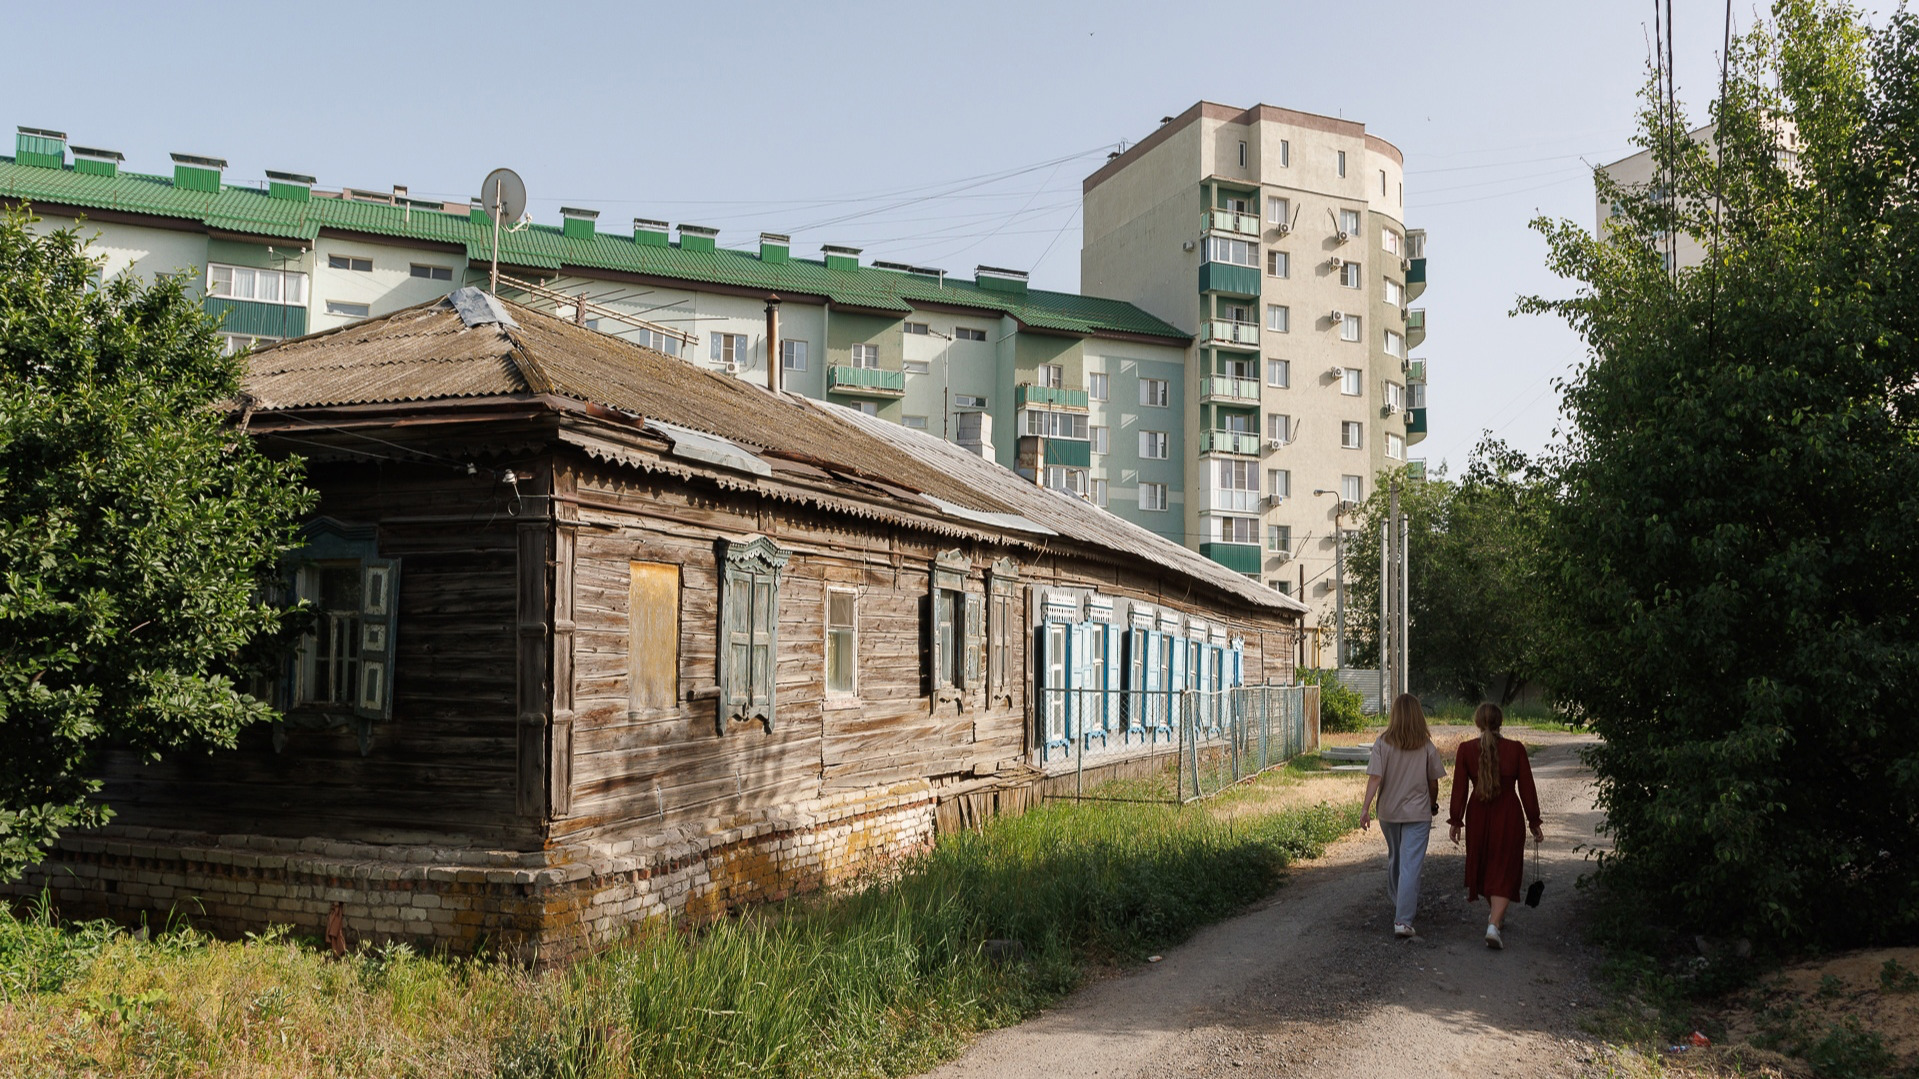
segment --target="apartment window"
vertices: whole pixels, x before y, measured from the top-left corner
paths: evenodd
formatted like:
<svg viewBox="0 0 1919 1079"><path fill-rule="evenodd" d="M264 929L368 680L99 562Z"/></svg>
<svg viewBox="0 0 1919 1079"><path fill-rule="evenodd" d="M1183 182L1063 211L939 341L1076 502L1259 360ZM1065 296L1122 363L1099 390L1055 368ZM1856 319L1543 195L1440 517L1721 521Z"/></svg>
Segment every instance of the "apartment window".
<svg viewBox="0 0 1919 1079"><path fill-rule="evenodd" d="M1290 199L1270 195L1267 199L1267 217L1268 223L1277 225L1289 223L1291 218Z"/></svg>
<svg viewBox="0 0 1919 1079"><path fill-rule="evenodd" d="M369 304L328 300L326 304L326 314L334 316L356 318L364 318L369 316L370 308Z"/></svg>
<svg viewBox="0 0 1919 1079"><path fill-rule="evenodd" d="M1341 497L1344 501L1357 503L1364 501L1363 482L1363 477L1358 475L1343 475L1341 479Z"/></svg>
<svg viewBox="0 0 1919 1079"><path fill-rule="evenodd" d="M709 338L711 360L734 365L747 359L748 349L747 337L742 334L714 333Z"/></svg>
<svg viewBox="0 0 1919 1079"><path fill-rule="evenodd" d="M452 277L452 270L448 267L415 263L410 265L410 277L429 280L450 281Z"/></svg>
<svg viewBox="0 0 1919 1079"><path fill-rule="evenodd" d="M1142 511L1165 511L1168 507L1168 496L1167 485L1163 483L1142 483L1139 487L1139 506Z"/></svg>
<svg viewBox="0 0 1919 1079"><path fill-rule="evenodd" d="M808 364L808 342L803 340L783 339L780 344L782 369L793 371L806 371Z"/></svg>
<svg viewBox="0 0 1919 1079"><path fill-rule="evenodd" d="M851 365L856 368L875 369L879 368L879 362L877 346L873 344L852 344L851 349Z"/></svg>
<svg viewBox="0 0 1919 1079"><path fill-rule="evenodd" d="M1294 588L1294 582L1284 579L1269 579L1267 582L1268 587L1285 595L1292 595Z"/></svg>
<svg viewBox="0 0 1919 1079"><path fill-rule="evenodd" d="M1386 303L1395 307L1403 306L1403 287L1395 280L1388 278L1384 282L1384 295Z"/></svg>
<svg viewBox="0 0 1919 1079"><path fill-rule="evenodd" d="M984 409L988 407L988 398L981 396L957 394L953 397L955 408Z"/></svg>
<svg viewBox="0 0 1919 1079"><path fill-rule="evenodd" d="M1405 447L1403 437L1392 433L1387 433L1385 437L1385 453L1388 458L1395 460L1400 460L1404 458Z"/></svg>
<svg viewBox="0 0 1919 1079"><path fill-rule="evenodd" d="M1064 384L1064 372L1063 365L1055 364L1043 364L1038 366L1037 371L1038 384L1045 388L1062 388Z"/></svg>
<svg viewBox="0 0 1919 1079"><path fill-rule="evenodd" d="M1342 341L1356 342L1362 340L1362 323L1361 316L1349 313L1344 315L1341 327L1341 337Z"/></svg>
<svg viewBox="0 0 1919 1079"><path fill-rule="evenodd" d="M670 356L678 357L681 353L682 342L679 338L657 330L640 329L633 339L644 347L650 348ZM800 346L800 356L803 364L805 355L804 342L797 342Z"/></svg>
<svg viewBox="0 0 1919 1079"><path fill-rule="evenodd" d="M859 402L856 406L857 411L864 415L878 417L879 408L878 404L874 402Z"/></svg>
<svg viewBox="0 0 1919 1079"><path fill-rule="evenodd" d="M1421 409L1426 407L1426 383L1413 383L1408 388L1408 409Z"/></svg>
<svg viewBox="0 0 1919 1079"><path fill-rule="evenodd" d="M675 708L678 700L678 647L680 639L680 568L677 564L636 561L629 562L629 614L628 637L629 711Z"/></svg>
<svg viewBox="0 0 1919 1079"><path fill-rule="evenodd" d="M364 718L391 718L391 672L395 637L397 560L378 558L370 529L341 531L322 524L309 538L307 553L319 556L299 567L293 581L295 596L311 605L313 619L297 650L292 699L296 705L343 706Z"/></svg>
<svg viewBox="0 0 1919 1079"><path fill-rule="evenodd" d="M1289 414L1269 413L1267 417L1267 438L1283 442L1290 441L1292 431L1291 418Z"/></svg>
<svg viewBox="0 0 1919 1079"><path fill-rule="evenodd" d="M1355 421L1342 421L1341 426L1341 442L1342 448L1353 449L1363 449L1363 424Z"/></svg>
<svg viewBox="0 0 1919 1079"><path fill-rule="evenodd" d="M852 591L829 590L827 596L825 649L826 653L826 691L829 695L850 696L856 693L857 628L856 623L857 595Z"/></svg>
<svg viewBox="0 0 1919 1079"><path fill-rule="evenodd" d="M1266 384L1271 387L1286 388L1290 386L1290 361L1283 359L1267 359L1266 364Z"/></svg>
<svg viewBox="0 0 1919 1079"><path fill-rule="evenodd" d="M905 374L918 375L925 375L930 373L930 361L921 360L917 361L908 360L902 362L902 370Z"/></svg>
<svg viewBox="0 0 1919 1079"><path fill-rule="evenodd" d="M222 334L222 350L224 355L235 355L254 348L282 340L283 338L256 335Z"/></svg>
<svg viewBox="0 0 1919 1079"><path fill-rule="evenodd" d="M1245 168L1247 164L1247 143L1244 141L1238 141L1238 164L1240 168Z"/></svg>
<svg viewBox="0 0 1919 1079"><path fill-rule="evenodd" d="M1088 441L1087 416L1083 413L1062 412L1029 409L1019 412L1020 435L1069 439L1079 441Z"/></svg>
<svg viewBox="0 0 1919 1079"><path fill-rule="evenodd" d="M1206 241L1206 261L1215 262L1254 268L1258 266L1258 245L1252 242L1221 236L1209 236Z"/></svg>
<svg viewBox="0 0 1919 1079"><path fill-rule="evenodd" d="M1382 241L1382 249L1387 253L1397 255L1401 253L1401 238L1399 234L1389 229L1382 229L1381 235Z"/></svg>
<svg viewBox="0 0 1919 1079"><path fill-rule="evenodd" d="M963 327L956 327L954 331L954 340L984 342L987 338L986 331L980 329Z"/></svg>
<svg viewBox="0 0 1919 1079"><path fill-rule="evenodd" d="M1044 479L1046 488L1085 497L1087 492L1088 472L1084 469L1061 466L1047 466Z"/></svg>
<svg viewBox="0 0 1919 1079"><path fill-rule="evenodd" d="M329 269L348 270L358 272L372 272L372 259L339 255L330 255L328 259Z"/></svg>
<svg viewBox="0 0 1919 1079"><path fill-rule="evenodd" d="M1360 263L1353 261L1347 261L1342 263L1340 276L1341 284L1346 287L1356 289L1362 287L1362 267Z"/></svg>
<svg viewBox="0 0 1919 1079"><path fill-rule="evenodd" d="M1336 165L1337 175L1342 178L1347 177L1347 155L1345 151L1336 151Z"/></svg>
<svg viewBox="0 0 1919 1079"><path fill-rule="evenodd" d="M1290 469L1268 469L1267 474L1267 493L1278 500L1291 497L1290 480Z"/></svg>
<svg viewBox="0 0 1919 1079"><path fill-rule="evenodd" d="M1240 544L1258 544L1258 520L1254 518L1222 517L1219 519L1220 533L1220 542Z"/></svg>
<svg viewBox="0 0 1919 1079"><path fill-rule="evenodd" d="M1169 437L1167 432L1144 430L1138 433L1138 454L1142 459L1161 460L1169 459Z"/></svg>
<svg viewBox="0 0 1919 1079"><path fill-rule="evenodd" d="M1170 396L1169 380L1148 378L1142 378L1139 383L1140 405L1150 407L1168 407Z"/></svg>
<svg viewBox="0 0 1919 1079"><path fill-rule="evenodd" d="M1363 394L1363 370L1356 367L1347 367L1341 369L1340 377L1342 394L1352 396Z"/></svg>
<svg viewBox="0 0 1919 1079"><path fill-rule="evenodd" d="M1290 308L1282 305L1267 305L1266 329L1272 332L1282 333L1289 332L1290 318Z"/></svg>
<svg viewBox="0 0 1919 1079"><path fill-rule="evenodd" d="M1091 446L1089 451L1096 454L1105 454L1110 452L1110 428L1106 426L1091 426L1089 430Z"/></svg>
<svg viewBox="0 0 1919 1079"><path fill-rule="evenodd" d="M1090 480L1090 499L1097 505L1103 508L1108 506L1109 493L1108 480L1102 478Z"/></svg>
<svg viewBox="0 0 1919 1079"><path fill-rule="evenodd" d="M928 323L908 321L903 323L903 330L905 334L912 335L928 335L930 330Z"/></svg>
<svg viewBox="0 0 1919 1079"><path fill-rule="evenodd" d="M1257 427L1258 415L1235 412L1229 412L1221 410L1218 420L1220 429L1230 432L1244 434L1253 434Z"/></svg>
<svg viewBox="0 0 1919 1079"><path fill-rule="evenodd" d="M1258 493L1258 470L1256 462L1226 459L1217 462L1218 487L1223 490Z"/></svg>
<svg viewBox="0 0 1919 1079"><path fill-rule="evenodd" d="M1387 329L1384 334L1384 347L1387 355L1395 357L1403 357L1405 352L1404 338L1401 334Z"/></svg>
<svg viewBox="0 0 1919 1079"><path fill-rule="evenodd" d="M1087 374L1089 396L1090 400L1103 402L1109 400L1110 388L1109 375L1095 371Z"/></svg>
<svg viewBox="0 0 1919 1079"><path fill-rule="evenodd" d="M778 603L781 572L790 555L763 536L746 542L722 541L722 583L719 606L720 638L718 653L721 721L759 719L770 733L774 725L777 654Z"/></svg>
<svg viewBox="0 0 1919 1079"><path fill-rule="evenodd" d="M1388 380L1384 385L1385 402L1389 408L1396 410L1404 407L1404 386Z"/></svg>
<svg viewBox="0 0 1919 1079"><path fill-rule="evenodd" d="M923 431L928 429L928 417L921 415L903 415L901 421L903 427Z"/></svg>
<svg viewBox="0 0 1919 1079"><path fill-rule="evenodd" d="M1276 525L1268 525L1267 534L1267 549L1272 552L1279 553L1291 552L1292 548L1291 527L1287 525Z"/></svg>
<svg viewBox="0 0 1919 1079"><path fill-rule="evenodd" d="M1267 257L1267 274L1272 277L1279 278L1286 278L1290 276L1290 262L1289 253L1281 251L1269 251Z"/></svg>
<svg viewBox="0 0 1919 1079"><path fill-rule="evenodd" d="M1387 186L1388 182L1385 170L1378 170L1379 188L1379 193L1383 198L1387 193Z"/></svg>
<svg viewBox="0 0 1919 1079"><path fill-rule="evenodd" d="M210 263L207 268L207 296L291 306L305 306L307 302L307 274L300 272L261 269Z"/></svg>
<svg viewBox="0 0 1919 1079"><path fill-rule="evenodd" d="M1290 167L1290 144L1289 140L1280 140L1279 146L1280 152L1280 165L1283 167Z"/></svg>
<svg viewBox="0 0 1919 1079"><path fill-rule="evenodd" d="M1360 214L1357 210L1347 209L1341 209L1339 216L1339 223L1340 231L1344 232L1351 236L1359 236L1361 229L1361 219Z"/></svg>

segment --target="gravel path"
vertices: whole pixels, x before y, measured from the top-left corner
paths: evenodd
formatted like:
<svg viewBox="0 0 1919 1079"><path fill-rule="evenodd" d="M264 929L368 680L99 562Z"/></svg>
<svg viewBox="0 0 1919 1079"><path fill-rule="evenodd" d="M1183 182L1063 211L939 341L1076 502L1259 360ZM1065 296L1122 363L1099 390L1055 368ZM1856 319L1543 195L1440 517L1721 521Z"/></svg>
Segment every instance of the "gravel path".
<svg viewBox="0 0 1919 1079"><path fill-rule="evenodd" d="M1447 842L1441 816L1424 870L1418 939L1395 941L1384 891L1384 843L1376 829L1344 838L1319 859L1293 868L1283 888L1248 913L1203 931L1158 962L1094 983L1029 1022L985 1035L961 1058L929 1074L936 1079L1117 1079L1134 1076L1390 1077L1395 1076L1568 1076L1586 1071L1595 1048L1577 1026L1583 1012L1599 1001L1588 980L1594 958L1580 940L1576 880L1586 865L1576 846L1595 842L1590 778L1576 759L1583 737L1514 730L1514 736L1539 746L1532 758L1548 835L1540 857L1547 895L1537 910L1515 905L1507 920L1503 953L1484 948L1485 905L1464 902L1463 852ZM1460 736L1434 731L1444 749Z"/></svg>

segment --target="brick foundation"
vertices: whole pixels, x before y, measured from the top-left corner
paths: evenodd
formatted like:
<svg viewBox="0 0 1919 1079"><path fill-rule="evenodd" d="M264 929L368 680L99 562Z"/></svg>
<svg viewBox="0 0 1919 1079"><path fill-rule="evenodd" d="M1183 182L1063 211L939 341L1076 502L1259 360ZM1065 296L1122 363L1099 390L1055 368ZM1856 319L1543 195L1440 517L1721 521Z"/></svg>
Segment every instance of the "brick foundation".
<svg viewBox="0 0 1919 1079"><path fill-rule="evenodd" d="M19 900L48 891L61 916L163 924L173 915L224 936L285 924L302 933L321 934L334 902L342 904L349 941L400 941L462 953L489 950L536 963L560 961L609 942L632 927L652 921L707 920L743 905L847 883L931 845L934 837L935 797L929 784L916 782L816 799L757 823L694 838L669 829L536 853L353 844L244 835L210 835L113 826L59 840L50 858L0 894Z"/></svg>

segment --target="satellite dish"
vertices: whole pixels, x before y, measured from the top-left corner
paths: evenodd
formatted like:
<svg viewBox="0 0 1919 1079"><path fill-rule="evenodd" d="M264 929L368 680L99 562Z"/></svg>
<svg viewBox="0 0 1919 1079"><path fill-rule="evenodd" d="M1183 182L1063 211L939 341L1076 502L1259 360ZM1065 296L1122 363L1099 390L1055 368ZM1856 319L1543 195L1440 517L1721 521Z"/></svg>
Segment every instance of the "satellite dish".
<svg viewBox="0 0 1919 1079"><path fill-rule="evenodd" d="M508 225L518 220L524 214L526 206L526 190L523 181L512 169L500 168L490 172L483 182L481 192L481 205L485 212L499 224Z"/></svg>

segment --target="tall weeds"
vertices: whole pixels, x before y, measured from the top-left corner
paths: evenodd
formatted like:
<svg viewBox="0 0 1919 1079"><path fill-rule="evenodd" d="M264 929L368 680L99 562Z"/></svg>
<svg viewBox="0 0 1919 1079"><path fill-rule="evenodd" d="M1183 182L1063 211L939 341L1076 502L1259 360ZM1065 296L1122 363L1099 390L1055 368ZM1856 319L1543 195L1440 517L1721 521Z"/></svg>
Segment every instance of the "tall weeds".
<svg viewBox="0 0 1919 1079"><path fill-rule="evenodd" d="M1125 961L1164 947L1271 890L1286 862L1312 854L1353 824L1353 810L1323 806L1223 821L1203 807L1057 804L955 836L861 890L760 908L693 932L666 931L631 939L563 970L537 975L503 964L419 956L404 947L360 951L338 962L277 933L220 943L183 927L145 939L100 925L56 927L47 917L0 918L0 1074L160 1076L485 1075L516 1079L572 1077L888 1075L915 1071L952 1055L970 1033L1015 1021L1075 986L1089 964ZM1264 785L1300 782L1271 774Z"/></svg>

